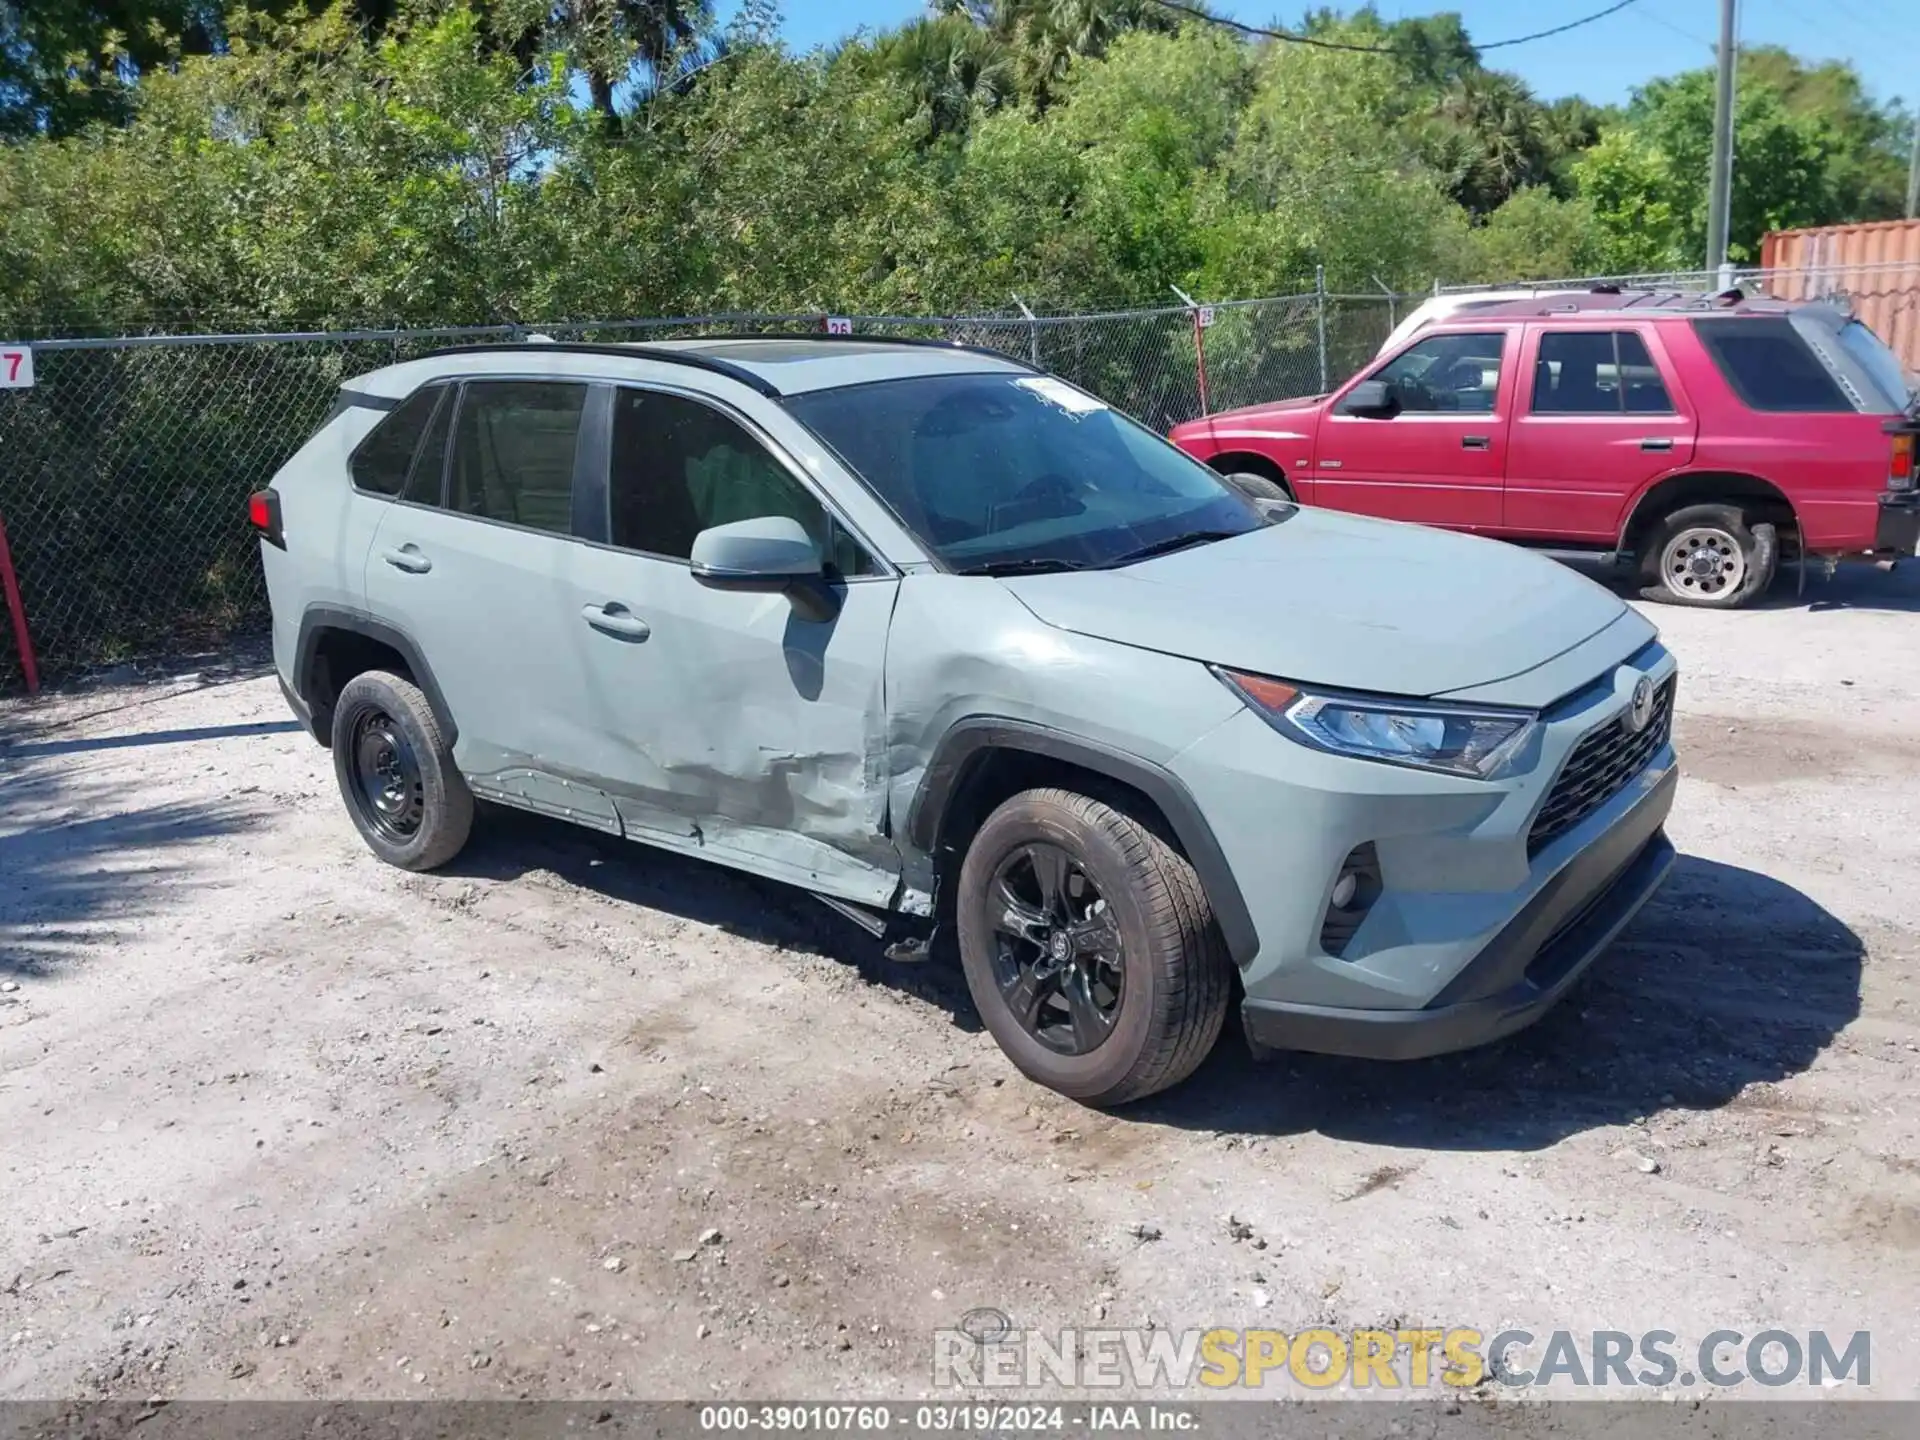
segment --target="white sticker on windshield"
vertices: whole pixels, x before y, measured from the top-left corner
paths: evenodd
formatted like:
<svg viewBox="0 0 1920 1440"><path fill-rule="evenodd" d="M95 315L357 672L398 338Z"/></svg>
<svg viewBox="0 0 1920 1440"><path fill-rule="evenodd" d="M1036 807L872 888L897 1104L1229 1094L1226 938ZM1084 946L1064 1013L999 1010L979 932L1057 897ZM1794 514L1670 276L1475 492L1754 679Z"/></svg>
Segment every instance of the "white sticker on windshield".
<svg viewBox="0 0 1920 1440"><path fill-rule="evenodd" d="M1018 379L1016 384L1069 413L1077 415L1104 412L1110 408L1104 403L1049 375Z"/></svg>

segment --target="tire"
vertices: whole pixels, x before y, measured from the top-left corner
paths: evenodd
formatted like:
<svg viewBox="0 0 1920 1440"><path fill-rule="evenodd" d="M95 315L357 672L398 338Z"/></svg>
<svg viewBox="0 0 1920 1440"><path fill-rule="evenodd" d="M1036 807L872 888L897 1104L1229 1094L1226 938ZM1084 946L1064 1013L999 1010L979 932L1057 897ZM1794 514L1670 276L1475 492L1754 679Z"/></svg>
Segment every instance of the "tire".
<svg viewBox="0 0 1920 1440"><path fill-rule="evenodd" d="M1187 860L1139 821L1100 800L1061 789L1035 789L1016 795L997 808L974 837L961 866L956 911L963 970L982 1020L1008 1057L1028 1078L1093 1107L1116 1106L1168 1088L1189 1076L1213 1048L1223 1028L1234 971L1199 878ZM1065 960L1053 938L1065 934ZM1050 904L1047 876L1058 877ZM1003 888L1016 907L995 899Z"/></svg>
<svg viewBox="0 0 1920 1440"><path fill-rule="evenodd" d="M1222 478L1251 499L1276 501L1288 504L1295 503L1294 498L1285 484L1266 475L1249 471L1238 471L1223 474Z"/></svg>
<svg viewBox="0 0 1920 1440"><path fill-rule="evenodd" d="M1684 507L1665 518L1650 532L1641 565L1641 597L1658 602L1702 608L1733 609L1747 604L1763 595L1774 579L1778 562L1777 535L1773 524L1753 521L1739 506L1731 504L1703 504Z"/></svg>
<svg viewBox="0 0 1920 1440"><path fill-rule="evenodd" d="M472 828L475 802L422 692L412 682L390 672L374 670L355 676L342 690L333 711L332 746L336 777L349 815L373 854L388 863L410 871L432 870L452 859L464 846Z"/></svg>

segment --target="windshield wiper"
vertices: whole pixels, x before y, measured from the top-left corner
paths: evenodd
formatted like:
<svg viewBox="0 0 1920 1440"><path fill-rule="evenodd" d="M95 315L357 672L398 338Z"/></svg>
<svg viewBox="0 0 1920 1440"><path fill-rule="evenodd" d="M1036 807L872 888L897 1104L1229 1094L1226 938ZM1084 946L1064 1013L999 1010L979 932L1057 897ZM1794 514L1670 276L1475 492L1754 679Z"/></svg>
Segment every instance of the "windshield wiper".
<svg viewBox="0 0 1920 1440"><path fill-rule="evenodd" d="M1236 538L1246 531L1198 530L1176 535L1122 554L1105 562L1101 568L1114 568L1199 545Z"/></svg>
<svg viewBox="0 0 1920 1440"><path fill-rule="evenodd" d="M955 573L962 575L1004 576L1051 573L1080 570L1087 567L1079 563L1052 557L1031 557L987 562L958 569Z"/></svg>

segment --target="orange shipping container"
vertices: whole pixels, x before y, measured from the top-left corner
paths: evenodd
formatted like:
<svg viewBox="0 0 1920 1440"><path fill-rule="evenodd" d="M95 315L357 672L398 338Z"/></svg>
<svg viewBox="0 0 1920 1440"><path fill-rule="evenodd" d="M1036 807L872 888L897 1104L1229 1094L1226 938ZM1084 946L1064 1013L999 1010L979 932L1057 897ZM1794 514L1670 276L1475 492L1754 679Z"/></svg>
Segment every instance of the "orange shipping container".
<svg viewBox="0 0 1920 1440"><path fill-rule="evenodd" d="M1763 238L1761 257L1766 291L1780 299L1805 300L1844 297L1855 315L1868 325L1895 351L1908 371L1920 373L1920 220L1904 220L1771 232Z"/></svg>

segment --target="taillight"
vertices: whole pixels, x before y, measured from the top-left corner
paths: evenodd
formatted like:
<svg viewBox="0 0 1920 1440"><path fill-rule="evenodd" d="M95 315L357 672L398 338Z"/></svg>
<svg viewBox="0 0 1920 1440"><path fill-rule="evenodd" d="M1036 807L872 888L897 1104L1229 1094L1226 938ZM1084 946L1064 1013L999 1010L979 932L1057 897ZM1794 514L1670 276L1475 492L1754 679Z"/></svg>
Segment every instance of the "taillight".
<svg viewBox="0 0 1920 1440"><path fill-rule="evenodd" d="M1916 434L1911 429L1893 432L1891 439L1891 452L1889 474L1889 488L1893 490L1905 490L1913 488Z"/></svg>
<svg viewBox="0 0 1920 1440"><path fill-rule="evenodd" d="M270 487L250 494L248 502L248 521L252 529L266 542L280 548L285 549L282 527L280 496Z"/></svg>

